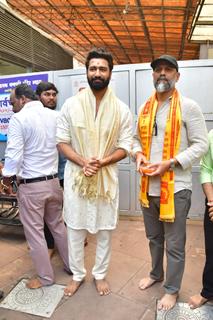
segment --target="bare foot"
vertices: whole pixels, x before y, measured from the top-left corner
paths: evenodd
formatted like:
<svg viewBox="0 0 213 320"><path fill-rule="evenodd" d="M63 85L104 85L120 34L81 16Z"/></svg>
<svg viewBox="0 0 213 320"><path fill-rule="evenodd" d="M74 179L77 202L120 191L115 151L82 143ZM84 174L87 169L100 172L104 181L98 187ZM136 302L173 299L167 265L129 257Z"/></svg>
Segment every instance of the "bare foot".
<svg viewBox="0 0 213 320"><path fill-rule="evenodd" d="M83 282L84 281L78 281L72 280L67 286L64 290L64 294L65 296L69 296L69 297L73 295L79 288L80 286Z"/></svg>
<svg viewBox="0 0 213 320"><path fill-rule="evenodd" d="M196 294L198 295L195 295L191 297L190 298L188 303L191 309L194 309L199 307L206 303L209 300L201 296L201 294Z"/></svg>
<svg viewBox="0 0 213 320"><path fill-rule="evenodd" d="M166 310L164 311L171 309L175 306L178 296L178 293L174 293L176 294L165 294L159 302L158 305L158 310Z"/></svg>
<svg viewBox="0 0 213 320"><path fill-rule="evenodd" d="M26 287L30 289L37 289L43 286L42 285L42 284L38 278L34 278L30 279L26 284Z"/></svg>
<svg viewBox="0 0 213 320"><path fill-rule="evenodd" d="M144 290L150 287L157 282L160 282L164 280L156 280L149 277L145 277L147 278L142 278L139 283L139 289Z"/></svg>
<svg viewBox="0 0 213 320"><path fill-rule="evenodd" d="M51 248L48 249L48 254L50 259L53 257L55 250L54 248L49 249Z"/></svg>
<svg viewBox="0 0 213 320"><path fill-rule="evenodd" d="M110 290L108 282L104 279L99 280L95 279L95 282L96 288L99 294L102 296L110 294L111 291Z"/></svg>

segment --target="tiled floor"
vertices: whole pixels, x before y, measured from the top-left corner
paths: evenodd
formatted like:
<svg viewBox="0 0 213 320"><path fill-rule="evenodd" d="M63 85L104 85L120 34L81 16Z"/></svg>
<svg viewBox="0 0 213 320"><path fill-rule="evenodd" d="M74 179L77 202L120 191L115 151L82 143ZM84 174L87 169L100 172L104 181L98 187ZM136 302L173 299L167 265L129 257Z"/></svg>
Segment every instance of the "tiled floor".
<svg viewBox="0 0 213 320"><path fill-rule="evenodd" d="M112 290L112 294L106 297L100 297L97 293L90 272L94 262L95 252L95 237L90 235L88 239L89 244L86 248L85 259L85 263L88 273L86 280L75 295L71 298L63 298L53 315L50 319L58 320L154 320L156 299L160 298L163 293L162 284L159 283L143 292L138 289L138 283L140 278L148 274L150 267L150 259L148 245L145 235L144 226L142 220L123 220L119 221L119 225L113 236L113 244L112 257L108 277ZM28 277L34 274L34 270L29 255L23 232L22 227L0 226L0 287L7 294L20 278ZM181 301L186 302L189 296L198 292L201 286L201 278L205 255L204 254L203 232L202 223L190 221L187 225L186 267L179 299ZM42 318L0 308L0 320L19 320L42 319ZM70 278L62 269L62 264L56 253L52 259L54 267L57 284L66 284Z"/></svg>

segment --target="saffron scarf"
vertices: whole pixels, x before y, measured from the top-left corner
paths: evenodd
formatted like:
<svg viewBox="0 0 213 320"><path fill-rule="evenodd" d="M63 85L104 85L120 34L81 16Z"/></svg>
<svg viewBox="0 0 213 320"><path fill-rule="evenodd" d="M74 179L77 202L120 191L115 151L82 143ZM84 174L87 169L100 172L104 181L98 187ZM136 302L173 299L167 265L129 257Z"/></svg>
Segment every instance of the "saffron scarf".
<svg viewBox="0 0 213 320"><path fill-rule="evenodd" d="M93 157L101 159L109 155L116 149L116 145L119 133L120 119L119 102L112 90L108 88L103 98L102 98L96 118L95 119L94 111L96 100L90 88L86 88L76 95L74 104L76 112L72 115L72 125L75 138L78 143L80 152L83 157L87 159ZM78 193L80 197L86 198L92 201L98 198L101 198L108 202L110 202L115 199L117 190L117 176L115 168L115 163L101 168L96 174L90 177L85 176L81 168L77 166L74 171L74 182L73 189ZM86 132L86 140L85 137L83 131Z"/></svg>
<svg viewBox="0 0 213 320"><path fill-rule="evenodd" d="M181 115L180 99L178 91L175 89L172 95L170 105L169 111L167 117L164 140L162 160L168 160L175 157L179 149L180 143ZM149 162L150 156L152 137L153 128L158 105L157 97L155 92L149 99L146 103L139 117L138 125L138 129L142 147L143 153ZM167 222L174 222L175 217L174 194L174 171L168 170L163 175L161 178L160 207L160 215L159 220ZM149 202L147 196L149 181L149 177L144 174L141 178L140 200L143 207L149 207Z"/></svg>

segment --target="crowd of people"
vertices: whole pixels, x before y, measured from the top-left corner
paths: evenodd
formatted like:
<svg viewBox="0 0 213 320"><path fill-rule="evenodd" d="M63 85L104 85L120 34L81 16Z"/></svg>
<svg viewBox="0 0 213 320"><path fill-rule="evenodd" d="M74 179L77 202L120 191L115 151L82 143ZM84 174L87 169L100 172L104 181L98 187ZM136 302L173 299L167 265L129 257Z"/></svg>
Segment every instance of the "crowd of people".
<svg viewBox="0 0 213 320"><path fill-rule="evenodd" d="M84 281L86 274L84 263L84 249L87 233L95 234L97 241L95 263L92 269L92 273L98 293L102 296L110 294L110 286L106 278L110 260L112 233L118 223L118 208L119 198L117 162L130 155L136 163L136 169L141 176L140 192L139 197L142 209L146 234L148 239L151 257L151 269L148 276L139 281L139 290L146 290L157 282L164 281L165 292L158 304L158 309L167 310L173 308L177 300L184 271L185 260L186 220L190 208L192 187L191 172L193 163L201 159L201 181L206 198L206 208L204 226L206 253L206 263L203 274L203 288L201 293L189 298L190 308L197 308L213 298L213 246L211 242L213 225L213 192L212 181L213 159L213 130L208 134L201 109L195 101L181 95L176 86L180 76L178 63L173 56L163 55L152 61L154 93L140 108L134 134L132 117L129 107L120 100L109 86L113 67L113 56L100 47L89 52L85 63L88 86L64 102L60 112L56 111L58 90L53 83L41 81L35 92L27 84L21 84L12 90L10 100L14 113L10 120L4 166L2 170L1 192L10 194L12 181L16 179L18 186L17 197L21 221L37 275L28 281L27 286L31 289L53 284L55 280L50 258L55 246L63 262L64 270L73 276L63 292L68 296L72 296ZM167 262L165 276L163 267L164 247L166 251Z"/></svg>

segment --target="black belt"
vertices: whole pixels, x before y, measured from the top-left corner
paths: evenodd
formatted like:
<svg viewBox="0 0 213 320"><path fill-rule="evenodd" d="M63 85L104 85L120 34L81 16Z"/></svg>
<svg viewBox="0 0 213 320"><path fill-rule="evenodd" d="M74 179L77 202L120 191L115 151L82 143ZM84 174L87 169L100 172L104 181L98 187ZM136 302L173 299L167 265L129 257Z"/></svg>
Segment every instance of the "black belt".
<svg viewBox="0 0 213 320"><path fill-rule="evenodd" d="M50 180L58 177L58 176L57 172L56 174L45 176L35 178L27 179L21 179L19 180L19 184L24 184L37 182Z"/></svg>

